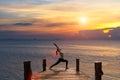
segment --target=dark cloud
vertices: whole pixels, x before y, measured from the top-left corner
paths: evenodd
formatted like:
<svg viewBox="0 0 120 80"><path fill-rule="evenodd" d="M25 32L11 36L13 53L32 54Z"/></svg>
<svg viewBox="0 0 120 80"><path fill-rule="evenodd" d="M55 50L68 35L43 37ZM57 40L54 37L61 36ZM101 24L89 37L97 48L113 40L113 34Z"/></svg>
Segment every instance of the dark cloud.
<svg viewBox="0 0 120 80"><path fill-rule="evenodd" d="M47 27L57 27L70 25L76 25L73 23L63 23L59 22L57 23L48 23L44 26Z"/></svg>
<svg viewBox="0 0 120 80"><path fill-rule="evenodd" d="M56 27L60 27L64 26L63 27L71 25L74 26L78 23L72 22L74 23L70 22L63 22L59 21L58 23L58 21L56 22L55 20L57 19L54 20L53 17L52 19L39 19L34 21L33 23L37 25L37 26L46 27L52 28ZM54 21L53 20L52 22L53 19Z"/></svg>
<svg viewBox="0 0 120 80"><path fill-rule="evenodd" d="M62 26L66 24L63 23L50 23L45 26L47 27L51 27L58 26Z"/></svg>
<svg viewBox="0 0 120 80"><path fill-rule="evenodd" d="M75 23L61 22L53 22L49 20L45 19L38 19L40 20L36 20L27 22L28 21L24 22L19 22L11 24L0 24L0 27L5 27L18 26L29 26L34 25L44 27L50 27L48 28L59 27L63 26L74 25L72 26L77 25Z"/></svg>
<svg viewBox="0 0 120 80"><path fill-rule="evenodd" d="M107 28L96 30L85 30L79 31L79 34L77 36L78 39L116 39L120 40L120 27L116 27L118 28ZM110 32L108 33L104 33L103 30L110 30ZM107 36L109 35L113 36L110 38Z"/></svg>
<svg viewBox="0 0 120 80"><path fill-rule="evenodd" d="M62 35L64 34L58 34L46 33L42 33L36 34L26 31L0 31L0 39L41 39L39 40L43 39L41 40L45 39L49 40L53 39L51 40L58 39L63 39L67 38L67 34Z"/></svg>
<svg viewBox="0 0 120 80"><path fill-rule="evenodd" d="M19 23L7 24L0 24L0 28L4 27L2 28L7 27L20 26L30 26L34 24L31 22L21 22Z"/></svg>
<svg viewBox="0 0 120 80"><path fill-rule="evenodd" d="M31 23L23 22L25 23L16 23L12 25L19 26L29 26L33 24Z"/></svg>
<svg viewBox="0 0 120 80"><path fill-rule="evenodd" d="M5 24L0 24L0 27L4 27L8 25Z"/></svg>
<svg viewBox="0 0 120 80"><path fill-rule="evenodd" d="M120 27L116 27L118 28L114 28L114 29L110 31L110 35L111 34L113 39L120 39Z"/></svg>
<svg viewBox="0 0 120 80"><path fill-rule="evenodd" d="M81 39L100 39L107 38L106 35L101 31L103 30L81 30L83 31L79 31L78 38Z"/></svg>
<svg viewBox="0 0 120 80"><path fill-rule="evenodd" d="M8 30L4 31L0 31L0 34L11 34L12 33L13 34L17 31L11 31Z"/></svg>
<svg viewBox="0 0 120 80"><path fill-rule="evenodd" d="M26 31L0 31L0 39L43 39L41 40L48 39L46 40L55 39L62 39L60 40L65 39L85 39L89 40L91 39L95 39L99 40L97 39L101 40L100 39L104 40L109 39L116 40L120 40L120 27L116 28L114 28L109 32L111 33L106 33L108 34L103 33L102 29L98 30L85 30L79 31L79 34L72 36L69 35L69 33L61 33L57 34L51 33L38 33L34 32L36 33L32 32L33 33ZM108 38L108 35L112 35L112 37L110 38Z"/></svg>

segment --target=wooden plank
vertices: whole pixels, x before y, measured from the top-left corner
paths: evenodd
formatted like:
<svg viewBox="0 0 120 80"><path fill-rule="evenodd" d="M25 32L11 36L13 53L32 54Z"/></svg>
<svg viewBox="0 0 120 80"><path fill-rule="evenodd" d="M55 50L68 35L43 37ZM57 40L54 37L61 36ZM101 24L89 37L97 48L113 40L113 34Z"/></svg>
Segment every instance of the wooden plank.
<svg viewBox="0 0 120 80"><path fill-rule="evenodd" d="M48 71L37 73L38 72L34 73L33 71L33 75L32 80L93 80L91 78L87 76L83 73L82 72L76 73L76 70L75 69L71 69L65 70L61 68L57 68L59 69L46 70Z"/></svg>

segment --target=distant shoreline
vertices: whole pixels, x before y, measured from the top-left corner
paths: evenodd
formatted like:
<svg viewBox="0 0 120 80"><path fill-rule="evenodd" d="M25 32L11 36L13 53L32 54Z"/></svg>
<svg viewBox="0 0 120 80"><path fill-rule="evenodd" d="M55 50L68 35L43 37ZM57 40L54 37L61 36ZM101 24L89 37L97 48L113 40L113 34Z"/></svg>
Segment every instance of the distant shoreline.
<svg viewBox="0 0 120 80"><path fill-rule="evenodd" d="M0 39L0 41L9 41L7 40L12 41L120 41L120 39Z"/></svg>

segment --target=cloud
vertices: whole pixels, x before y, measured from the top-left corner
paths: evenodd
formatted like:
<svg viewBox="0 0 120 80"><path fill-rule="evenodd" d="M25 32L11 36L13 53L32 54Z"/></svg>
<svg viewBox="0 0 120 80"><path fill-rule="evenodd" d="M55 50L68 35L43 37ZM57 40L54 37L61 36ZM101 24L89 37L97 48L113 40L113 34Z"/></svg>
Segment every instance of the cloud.
<svg viewBox="0 0 120 80"><path fill-rule="evenodd" d="M25 21L20 21L22 22L17 21L13 23L5 24L0 24L0 29L3 30L8 30L23 31L42 31L44 33L57 33L55 32L59 33L59 30L61 32L62 30L62 34L64 32L72 32L73 27L77 25L77 23L73 22L67 22L61 21L57 21L55 17L55 19L51 18L53 19L36 19Z"/></svg>
<svg viewBox="0 0 120 80"><path fill-rule="evenodd" d="M22 23L16 23L12 25L19 26L31 26L33 24L31 23L24 22Z"/></svg>
<svg viewBox="0 0 120 80"><path fill-rule="evenodd" d="M114 29L110 31L110 35L111 34L113 39L120 39L120 27L116 27L118 28L114 28Z"/></svg>
<svg viewBox="0 0 120 80"><path fill-rule="evenodd" d="M59 4L55 5L55 8L54 5L50 7L48 7L48 9L57 11L70 12L75 12L73 13L78 12L80 12L84 10L86 10L91 6L86 6L86 4L79 3L75 2L71 2L67 3ZM66 6L67 5L69 6Z"/></svg>
<svg viewBox="0 0 120 80"><path fill-rule="evenodd" d="M28 26L32 26L34 24L31 22L19 22L19 23L7 24L0 24L0 28L7 28L12 27L16 27L19 28L17 26L23 27Z"/></svg>
<svg viewBox="0 0 120 80"><path fill-rule="evenodd" d="M68 35L66 34L57 34L49 33L51 34L44 33L34 34L32 31L32 33L28 31L0 31L0 37L1 35L0 39L38 39L42 40L40 39L44 40L45 39L49 40L62 39L67 39L68 37Z"/></svg>
<svg viewBox="0 0 120 80"><path fill-rule="evenodd" d="M39 31L39 33L27 31L9 31L11 30L4 31L0 31L0 37L1 35L0 39L42 39L42 40L46 39L48 40L53 39L51 40L58 39L62 40L67 39L85 39L89 40L93 39L94 41L94 39L101 40L105 40L109 39L115 40L120 40L120 27L116 28L114 28L110 31L111 32L107 34L103 33L102 29L96 30L85 30L79 31L79 34L77 35L72 36L68 33L40 33ZM108 36L108 35L112 35L112 37L110 38Z"/></svg>
<svg viewBox="0 0 120 80"><path fill-rule="evenodd" d="M0 20L5 19L9 19L20 18L18 15L19 15L19 13L6 11L2 10L0 10Z"/></svg>
<svg viewBox="0 0 120 80"><path fill-rule="evenodd" d="M64 23L49 23L44 26L46 27L53 27L60 26L64 26L66 24Z"/></svg>
<svg viewBox="0 0 120 80"><path fill-rule="evenodd" d="M81 39L101 39L106 38L106 35L101 31L103 30L81 30L83 31L79 31L78 38Z"/></svg>
<svg viewBox="0 0 120 80"><path fill-rule="evenodd" d="M49 0L7 0L3 1L5 0L0 0L0 4L7 5L18 4L22 4L27 3L25 4L35 3L44 4L50 2Z"/></svg>
<svg viewBox="0 0 120 80"><path fill-rule="evenodd" d="M65 22L59 20L58 22L57 18L50 18L48 19L38 19L34 21L33 25L43 27L50 28L59 27L63 27L67 26L65 27L70 26L74 26L78 24L74 22L69 22L65 21L67 22L63 21Z"/></svg>
<svg viewBox="0 0 120 80"><path fill-rule="evenodd" d="M64 27L69 25L73 25L74 27L75 23L66 23L58 22L56 23L48 23L43 27L62 27L63 26Z"/></svg>
<svg viewBox="0 0 120 80"><path fill-rule="evenodd" d="M21 4L32 5L41 5L55 3L59 3L64 1L65 0L7 0L3 1L5 0L0 0L0 4L8 6L9 5L19 4L17 5ZM67 0L66 1L70 1L68 0Z"/></svg>
<svg viewBox="0 0 120 80"><path fill-rule="evenodd" d="M120 37L120 27L116 27L118 28L107 28L95 30L83 30L79 31L79 34L77 35L78 39L88 39L89 40L90 39L118 39L119 41ZM104 33L103 30L107 30L106 29L111 31L108 33ZM109 38L109 35L111 35L111 37Z"/></svg>
<svg viewBox="0 0 120 80"><path fill-rule="evenodd" d="M8 25L5 24L0 24L0 27L4 27Z"/></svg>

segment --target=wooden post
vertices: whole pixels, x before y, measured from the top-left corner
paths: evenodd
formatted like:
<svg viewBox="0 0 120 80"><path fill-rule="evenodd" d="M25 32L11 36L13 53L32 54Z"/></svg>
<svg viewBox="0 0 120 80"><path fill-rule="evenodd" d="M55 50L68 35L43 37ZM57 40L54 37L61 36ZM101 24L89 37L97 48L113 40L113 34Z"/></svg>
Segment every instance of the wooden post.
<svg viewBox="0 0 120 80"><path fill-rule="evenodd" d="M102 66L102 62L98 61L96 61L95 64L95 80L102 80L101 76L103 75Z"/></svg>
<svg viewBox="0 0 120 80"><path fill-rule="evenodd" d="M76 72L79 72L80 71L79 66L79 59L76 59Z"/></svg>
<svg viewBox="0 0 120 80"><path fill-rule="evenodd" d="M31 79L32 75L31 64L31 61L24 61L24 80L33 80Z"/></svg>
<svg viewBox="0 0 120 80"><path fill-rule="evenodd" d="M43 59L43 71L46 71L46 59Z"/></svg>

